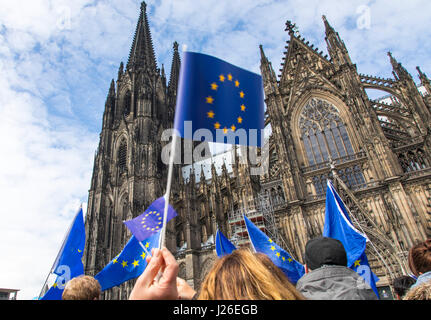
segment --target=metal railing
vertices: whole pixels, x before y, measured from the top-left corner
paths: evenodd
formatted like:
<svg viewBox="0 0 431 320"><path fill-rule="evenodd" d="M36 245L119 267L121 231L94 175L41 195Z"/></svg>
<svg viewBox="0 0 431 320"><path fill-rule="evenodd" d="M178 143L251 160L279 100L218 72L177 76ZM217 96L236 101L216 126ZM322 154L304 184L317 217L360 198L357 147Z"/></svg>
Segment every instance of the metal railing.
<svg viewBox="0 0 431 320"><path fill-rule="evenodd" d="M333 159L332 158L332 163L336 165L342 164L351 161L366 159L366 153L362 151L361 152L354 154L349 155ZM328 159L327 161L316 164L306 167L302 168L302 172L305 174L309 172L316 171L322 169L329 169L331 164L331 160Z"/></svg>

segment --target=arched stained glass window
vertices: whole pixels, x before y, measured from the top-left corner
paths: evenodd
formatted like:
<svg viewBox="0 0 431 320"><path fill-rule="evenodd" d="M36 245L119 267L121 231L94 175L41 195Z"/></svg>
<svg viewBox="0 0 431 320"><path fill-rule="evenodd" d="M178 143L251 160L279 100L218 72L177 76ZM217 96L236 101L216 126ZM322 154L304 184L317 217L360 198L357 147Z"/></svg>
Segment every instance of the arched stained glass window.
<svg viewBox="0 0 431 320"><path fill-rule="evenodd" d="M307 158L310 166L328 161L330 155L332 159L336 159L348 156L354 153L347 131L344 124L340 119L339 112L332 104L324 100L313 98L305 105L299 118L299 126L303 143L305 148Z"/></svg>

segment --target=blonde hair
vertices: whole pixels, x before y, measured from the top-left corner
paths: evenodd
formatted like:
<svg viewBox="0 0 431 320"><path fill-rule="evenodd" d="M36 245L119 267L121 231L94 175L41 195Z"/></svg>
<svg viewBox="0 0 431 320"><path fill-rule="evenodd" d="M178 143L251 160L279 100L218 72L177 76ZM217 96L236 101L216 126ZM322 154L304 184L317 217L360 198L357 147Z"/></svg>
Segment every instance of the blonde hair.
<svg viewBox="0 0 431 320"><path fill-rule="evenodd" d="M88 276L81 276L74 278L67 282L62 295L62 300L99 300L101 292L101 287L98 281L94 277Z"/></svg>
<svg viewBox="0 0 431 320"><path fill-rule="evenodd" d="M431 300L431 281L428 281L410 289L404 297L403 300Z"/></svg>
<svg viewBox="0 0 431 320"><path fill-rule="evenodd" d="M305 299L290 282L281 270L264 254L255 254L247 249L238 249L218 260L207 275L201 287L198 299L201 300L303 300Z"/></svg>

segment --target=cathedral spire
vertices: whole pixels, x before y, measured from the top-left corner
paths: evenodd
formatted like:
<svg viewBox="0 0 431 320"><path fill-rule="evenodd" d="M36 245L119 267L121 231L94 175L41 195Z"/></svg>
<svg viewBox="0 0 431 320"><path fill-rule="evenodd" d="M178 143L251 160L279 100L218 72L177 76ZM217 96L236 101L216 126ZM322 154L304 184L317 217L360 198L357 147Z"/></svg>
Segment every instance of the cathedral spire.
<svg viewBox="0 0 431 320"><path fill-rule="evenodd" d="M217 173L216 169L215 164L212 160L211 163L211 177L212 181L216 181L217 179Z"/></svg>
<svg viewBox="0 0 431 320"><path fill-rule="evenodd" d="M117 79L120 80L120 79L123 74L124 70L124 66L123 62L121 62L119 68L118 72L118 76Z"/></svg>
<svg viewBox="0 0 431 320"><path fill-rule="evenodd" d="M351 61L348 52L344 43L337 32L335 30L329 23L325 15L322 16L325 27L325 35L326 33L325 39L327 44L328 52L331 57L333 61L339 65L347 64L351 64Z"/></svg>
<svg viewBox="0 0 431 320"><path fill-rule="evenodd" d="M137 67L146 66L150 70L155 72L157 67L156 64L155 57L151 35L147 16L146 11L146 3L143 1L141 4L141 9L140 14L131 49L127 65L127 70L133 67Z"/></svg>
<svg viewBox="0 0 431 320"><path fill-rule="evenodd" d="M326 37L330 36L332 34L336 34L335 30L329 23L325 15L323 15L322 18L324 22L325 27L325 31Z"/></svg>
<svg viewBox="0 0 431 320"><path fill-rule="evenodd" d="M206 178L204 170L204 165L201 165L200 179L200 183L202 184L205 183L206 179Z"/></svg>
<svg viewBox="0 0 431 320"><path fill-rule="evenodd" d="M289 20L287 20L286 23L286 27L285 31L288 31L289 35L297 35L299 32L297 27L295 23L293 23Z"/></svg>
<svg viewBox="0 0 431 320"><path fill-rule="evenodd" d="M419 74L419 78L421 81L422 86L424 86L426 90L427 90L430 95L431 93L431 83L429 79L426 75L426 74L422 72L419 66L416 67L416 68Z"/></svg>
<svg viewBox="0 0 431 320"><path fill-rule="evenodd" d="M388 52L388 55L390 59L391 64L393 68L393 73L397 81L398 80L402 80L400 81L407 80L412 80L412 78L410 74L408 72L402 65L401 63L400 63L393 57L391 52Z"/></svg>
<svg viewBox="0 0 431 320"><path fill-rule="evenodd" d="M109 92L108 94L108 98L111 97L115 97L115 82L113 78L111 81Z"/></svg>
<svg viewBox="0 0 431 320"><path fill-rule="evenodd" d="M270 82L275 83L277 82L277 78L272 66L271 62L269 61L265 55L262 45L259 45L261 58L261 71L264 83L265 82L269 81Z"/></svg>
<svg viewBox="0 0 431 320"><path fill-rule="evenodd" d="M168 92L173 93L175 96L176 94L178 84L180 69L181 62L179 53L178 48L178 43L175 41L173 45L174 52L172 61L170 77L168 88Z"/></svg>
<svg viewBox="0 0 431 320"><path fill-rule="evenodd" d="M113 114L114 116L115 102L116 93L115 90L115 83L114 79L112 79L108 93L105 104L105 109L103 117L103 122L102 127L104 128L109 127L110 124L112 120Z"/></svg>
<svg viewBox="0 0 431 320"><path fill-rule="evenodd" d="M105 104L105 111L106 111L111 108L114 108L115 98L116 93L115 92L115 83L114 79L112 79L108 93Z"/></svg>
<svg viewBox="0 0 431 320"><path fill-rule="evenodd" d="M164 64L162 64L161 72L161 76L164 78L166 78L164 67Z"/></svg>

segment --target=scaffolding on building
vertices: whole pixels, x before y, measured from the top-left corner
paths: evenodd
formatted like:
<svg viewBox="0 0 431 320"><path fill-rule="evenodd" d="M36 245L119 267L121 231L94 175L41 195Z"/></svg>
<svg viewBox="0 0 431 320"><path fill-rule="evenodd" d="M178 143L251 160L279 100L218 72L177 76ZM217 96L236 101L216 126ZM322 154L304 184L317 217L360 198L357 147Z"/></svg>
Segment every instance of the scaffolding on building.
<svg viewBox="0 0 431 320"><path fill-rule="evenodd" d="M293 256L293 251L290 249L279 230L279 225L276 218L274 207L274 202L270 193L264 191L259 193L254 205L248 207L235 210L231 210L228 216L228 221L231 231L231 242L238 247L250 247L250 241L243 217L243 214L271 239L281 247L286 250L289 254ZM281 203L277 202L278 206Z"/></svg>

